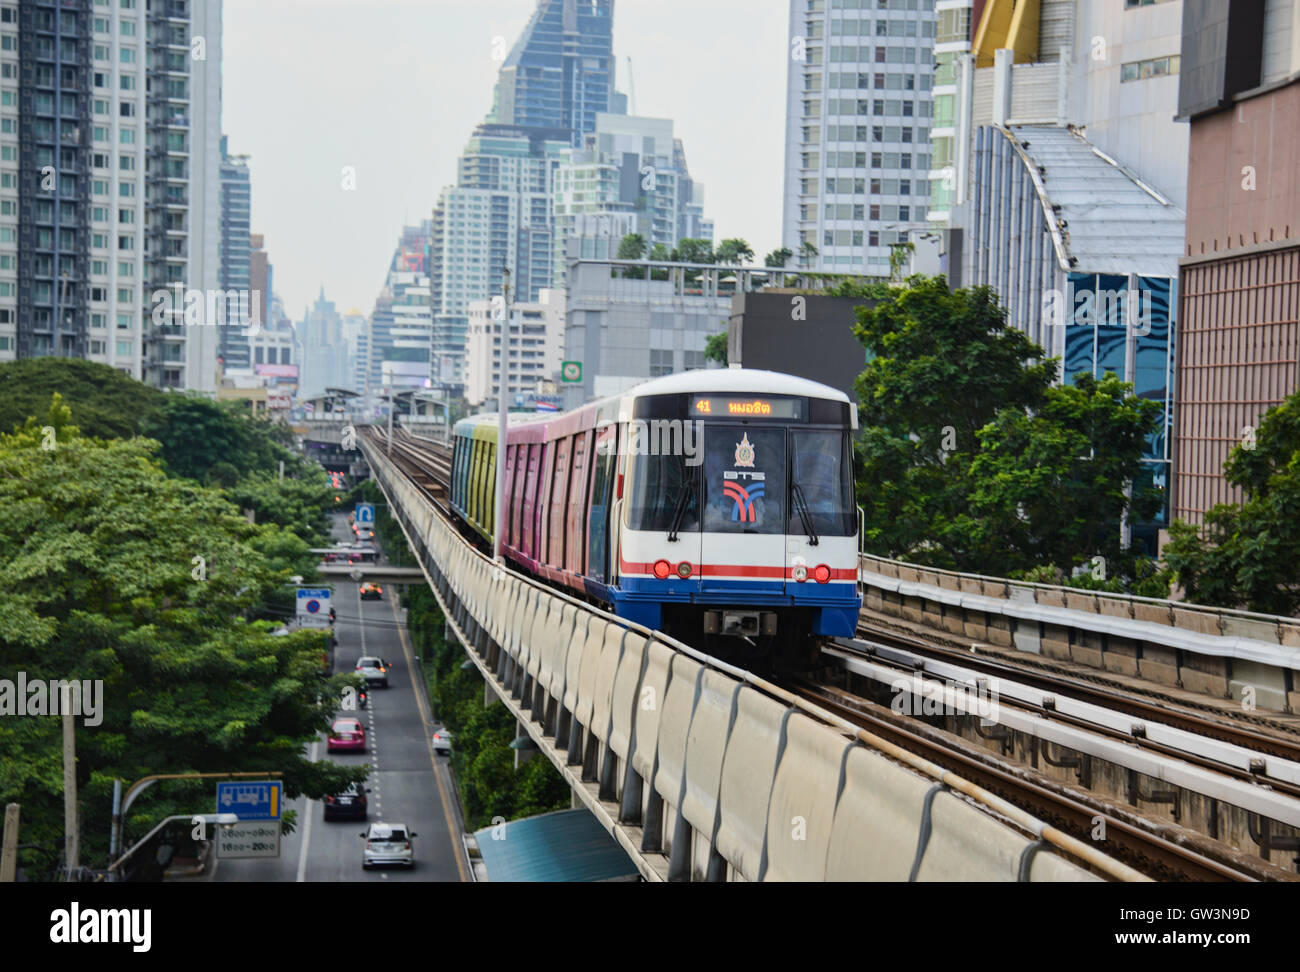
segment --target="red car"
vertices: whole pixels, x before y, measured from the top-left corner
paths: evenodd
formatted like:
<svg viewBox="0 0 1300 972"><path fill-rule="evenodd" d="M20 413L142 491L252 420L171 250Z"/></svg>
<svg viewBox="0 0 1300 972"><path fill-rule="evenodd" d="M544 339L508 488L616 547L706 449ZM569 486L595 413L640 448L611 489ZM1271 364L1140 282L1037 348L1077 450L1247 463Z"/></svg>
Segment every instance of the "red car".
<svg viewBox="0 0 1300 972"><path fill-rule="evenodd" d="M332 723L329 735L327 747L327 752L342 751L359 751L364 752L366 748L366 741L365 732L359 720L352 718L339 718Z"/></svg>

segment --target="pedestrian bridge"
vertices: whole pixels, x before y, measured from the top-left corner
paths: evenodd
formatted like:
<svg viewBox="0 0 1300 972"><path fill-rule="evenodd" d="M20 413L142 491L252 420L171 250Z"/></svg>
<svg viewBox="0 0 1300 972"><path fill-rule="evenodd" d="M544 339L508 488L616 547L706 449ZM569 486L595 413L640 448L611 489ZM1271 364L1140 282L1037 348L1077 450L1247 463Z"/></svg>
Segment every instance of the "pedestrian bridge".
<svg viewBox="0 0 1300 972"><path fill-rule="evenodd" d="M1146 880L1141 874L966 780L757 677L495 564L463 539L432 502L366 435L359 444L455 634L497 698L517 719L521 730L556 767L575 795L622 847L646 881L1051 881Z"/></svg>

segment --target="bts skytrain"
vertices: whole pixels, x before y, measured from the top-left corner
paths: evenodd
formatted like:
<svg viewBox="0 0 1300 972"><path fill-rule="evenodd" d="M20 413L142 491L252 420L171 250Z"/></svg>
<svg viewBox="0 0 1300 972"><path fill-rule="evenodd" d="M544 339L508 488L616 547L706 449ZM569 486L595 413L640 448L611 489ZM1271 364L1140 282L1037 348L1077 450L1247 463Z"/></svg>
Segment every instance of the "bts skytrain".
<svg viewBox="0 0 1300 972"><path fill-rule="evenodd" d="M565 414L508 415L505 456L506 484L503 553L516 567L609 608L618 615L718 653L748 654L752 649L799 653L818 636L853 635L861 602L857 568L859 516L854 503L852 432L858 427L856 410L843 393L815 382L778 373L734 368L681 373L659 378ZM497 415L477 415L455 424L450 505L468 527L490 542L494 521Z"/></svg>

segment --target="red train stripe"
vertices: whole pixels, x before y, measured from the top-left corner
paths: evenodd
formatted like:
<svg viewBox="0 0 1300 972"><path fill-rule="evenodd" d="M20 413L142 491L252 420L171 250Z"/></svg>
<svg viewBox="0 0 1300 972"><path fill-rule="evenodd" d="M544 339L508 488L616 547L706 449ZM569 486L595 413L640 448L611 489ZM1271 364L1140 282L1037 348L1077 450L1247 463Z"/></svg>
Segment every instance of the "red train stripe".
<svg viewBox="0 0 1300 972"><path fill-rule="evenodd" d="M792 567L745 565L694 565L696 575L754 577L777 579L793 579ZM653 575L653 563L630 563L622 559L620 552L620 573L627 575ZM856 568L831 568L829 580L836 581L857 580L858 574ZM811 579L805 583L817 583Z"/></svg>

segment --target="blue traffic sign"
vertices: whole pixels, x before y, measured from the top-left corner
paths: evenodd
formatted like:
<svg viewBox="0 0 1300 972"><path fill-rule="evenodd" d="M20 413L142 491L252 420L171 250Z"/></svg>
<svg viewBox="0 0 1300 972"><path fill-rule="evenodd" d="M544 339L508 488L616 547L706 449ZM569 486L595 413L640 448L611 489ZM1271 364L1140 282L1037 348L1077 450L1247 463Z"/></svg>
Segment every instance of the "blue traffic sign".
<svg viewBox="0 0 1300 972"><path fill-rule="evenodd" d="M368 526L373 525L375 519L374 504L362 503L356 506L355 511L355 524L358 526Z"/></svg>
<svg viewBox="0 0 1300 972"><path fill-rule="evenodd" d="M277 781L260 782L233 782L217 784L217 813L234 813L241 821L280 820L281 796L281 783Z"/></svg>

